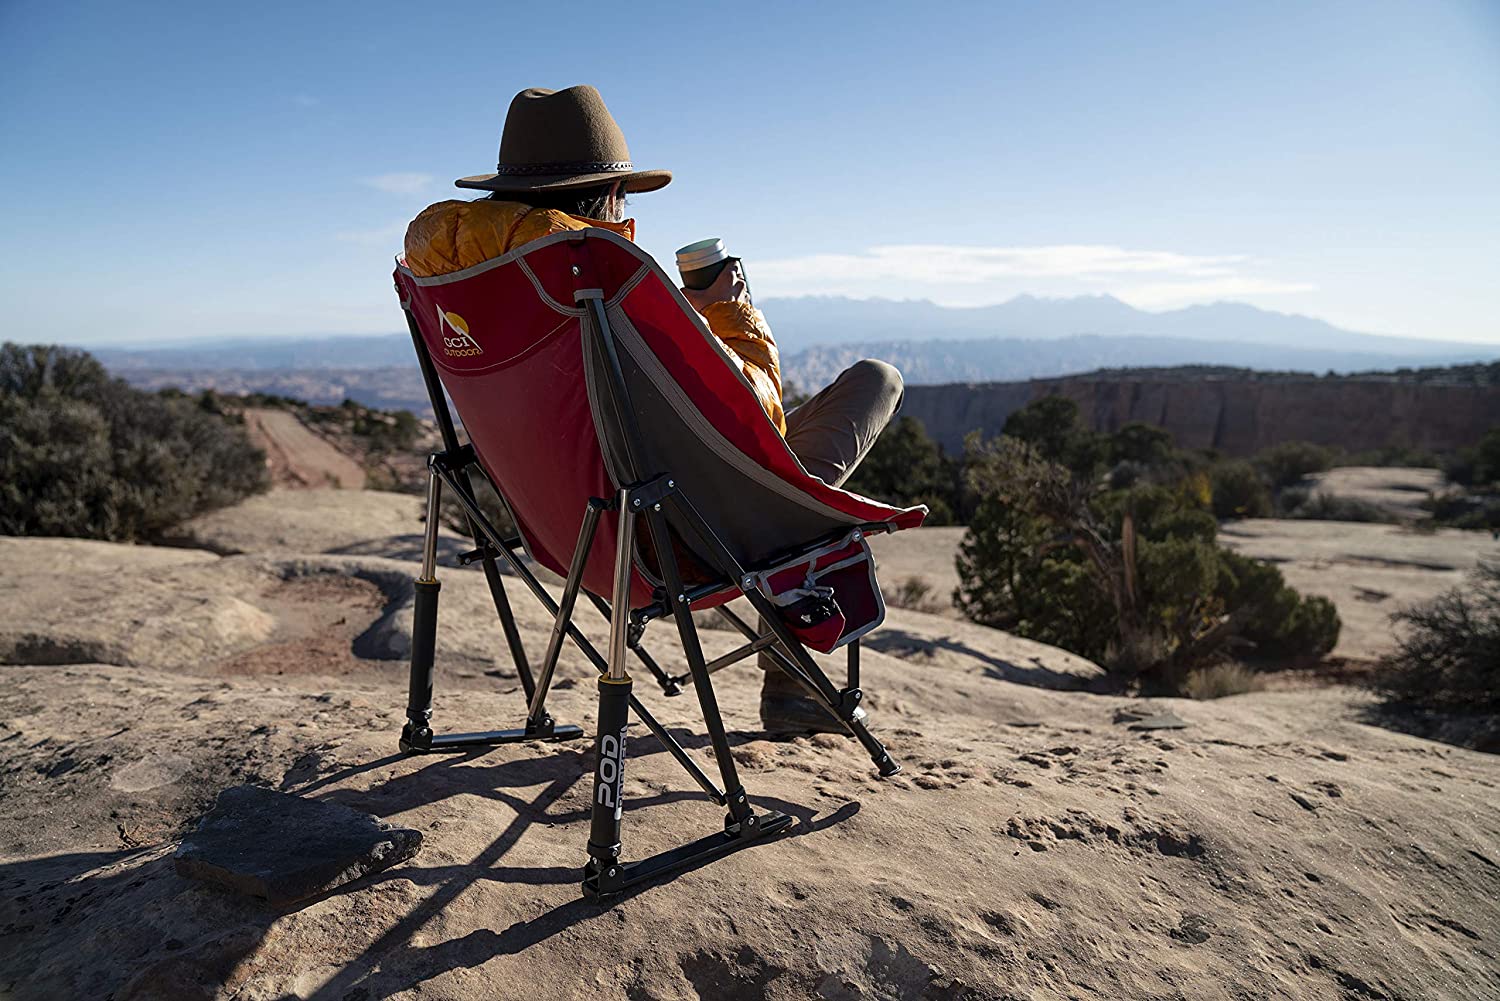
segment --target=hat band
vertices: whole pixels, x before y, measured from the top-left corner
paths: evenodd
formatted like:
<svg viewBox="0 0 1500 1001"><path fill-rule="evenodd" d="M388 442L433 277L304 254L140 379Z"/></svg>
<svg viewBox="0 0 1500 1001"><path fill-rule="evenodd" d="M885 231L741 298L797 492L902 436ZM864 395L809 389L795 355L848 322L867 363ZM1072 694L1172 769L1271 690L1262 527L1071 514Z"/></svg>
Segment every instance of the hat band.
<svg viewBox="0 0 1500 1001"><path fill-rule="evenodd" d="M616 172L626 172L634 170L632 161L597 161L593 162L561 162L527 165L513 165L499 164L496 171L498 175L522 176L535 175L580 174Z"/></svg>

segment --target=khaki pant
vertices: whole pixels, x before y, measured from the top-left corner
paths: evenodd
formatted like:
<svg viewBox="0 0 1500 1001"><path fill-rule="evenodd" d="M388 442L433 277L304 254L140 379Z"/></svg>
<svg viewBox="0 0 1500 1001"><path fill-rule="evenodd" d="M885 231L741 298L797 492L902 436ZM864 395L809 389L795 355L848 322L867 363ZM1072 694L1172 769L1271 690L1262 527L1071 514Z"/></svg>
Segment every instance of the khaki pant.
<svg viewBox="0 0 1500 1001"><path fill-rule="evenodd" d="M854 364L839 375L835 381L786 415L788 445L807 471L832 486L840 486L847 480L900 408L904 390L901 375L893 366L877 360L865 359ZM772 671L776 664L768 654L761 653L757 662L763 670ZM762 619L758 630L763 634L769 629Z"/></svg>
<svg viewBox="0 0 1500 1001"><path fill-rule="evenodd" d="M832 486L839 486L846 481L899 409L904 391L901 375L893 366L877 360L865 359L854 364L839 375L835 381L786 415L788 445L807 471Z"/></svg>

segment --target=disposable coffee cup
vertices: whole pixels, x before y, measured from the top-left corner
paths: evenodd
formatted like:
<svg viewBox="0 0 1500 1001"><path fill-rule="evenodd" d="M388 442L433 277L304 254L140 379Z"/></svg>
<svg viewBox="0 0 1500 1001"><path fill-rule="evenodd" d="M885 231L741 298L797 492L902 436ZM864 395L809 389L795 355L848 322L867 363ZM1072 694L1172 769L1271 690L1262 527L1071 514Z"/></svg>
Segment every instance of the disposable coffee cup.
<svg viewBox="0 0 1500 1001"><path fill-rule="evenodd" d="M710 238L692 243L679 249L676 253L676 261L684 288L699 290L709 287L728 264L735 259L728 254L721 238Z"/></svg>

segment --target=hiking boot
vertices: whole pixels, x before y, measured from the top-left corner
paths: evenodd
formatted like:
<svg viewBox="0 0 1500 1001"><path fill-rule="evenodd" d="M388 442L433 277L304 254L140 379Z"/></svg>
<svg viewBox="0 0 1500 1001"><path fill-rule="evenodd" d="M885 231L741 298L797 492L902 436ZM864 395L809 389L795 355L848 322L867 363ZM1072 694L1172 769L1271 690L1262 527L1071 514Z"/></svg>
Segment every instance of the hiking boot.
<svg viewBox="0 0 1500 1001"><path fill-rule="evenodd" d="M765 671L760 704L760 716L765 729L770 735L791 736L812 733L826 733L847 734L845 728L816 700L807 694L802 686L779 670Z"/></svg>

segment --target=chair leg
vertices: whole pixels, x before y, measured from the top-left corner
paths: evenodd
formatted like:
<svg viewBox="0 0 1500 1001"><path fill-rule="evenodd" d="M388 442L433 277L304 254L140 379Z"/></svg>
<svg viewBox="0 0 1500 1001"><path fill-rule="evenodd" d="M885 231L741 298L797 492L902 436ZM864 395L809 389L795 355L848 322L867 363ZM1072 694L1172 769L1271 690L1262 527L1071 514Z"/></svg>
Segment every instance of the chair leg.
<svg viewBox="0 0 1500 1001"><path fill-rule="evenodd" d="M592 497L588 503L543 662L529 705L528 725L543 726L546 720L545 701L572 615L576 599L595 535L600 514L608 507L608 502Z"/></svg>
<svg viewBox="0 0 1500 1001"><path fill-rule="evenodd" d="M675 696L681 693L682 688L678 680L668 676L642 644L643 625L632 621L627 638L627 646L635 656L648 670L667 696ZM610 603L590 592L587 597L603 617L608 621L612 618Z"/></svg>
<svg viewBox="0 0 1500 1001"><path fill-rule="evenodd" d="M466 513L469 532L480 555L480 562L504 636L528 706L534 695L536 685L521 637L512 612L499 566L483 530L475 517ZM473 501L477 495L473 483L473 470L468 466L459 471L452 482L455 490L461 497Z"/></svg>
<svg viewBox="0 0 1500 1001"><path fill-rule="evenodd" d="M754 822L753 813L745 802L744 791L738 777L715 694L712 686L689 603L685 600L672 601L673 613L705 722L718 763L724 788L729 800L730 822L737 825L745 821ZM647 515L668 595L683 598L683 588L675 558L671 550L666 520L658 511Z"/></svg>
<svg viewBox="0 0 1500 1001"><path fill-rule="evenodd" d="M444 751L457 751L542 738L562 740L582 737L583 730L575 725L557 725L548 718L539 726L528 720L527 727L506 730L440 735L434 733L430 724L433 693L433 676L440 582L436 578L436 549L442 481L435 470L431 473L427 502L427 513L421 574L415 583L413 632L406 721L398 743L403 752L416 754Z"/></svg>
<svg viewBox="0 0 1500 1001"><path fill-rule="evenodd" d="M608 671L600 679L600 701L591 825L583 890L586 895L603 898L682 866L719 857L787 828L792 818L774 811L758 816L750 806L737 774L687 601L674 602L674 613L724 784L724 800L729 811L723 831L634 863L621 863L622 795L626 728L632 685L625 668L630 623L628 611L636 519L627 488L620 496ZM670 546L665 519L655 510L645 513L670 594L682 594L681 581Z"/></svg>
<svg viewBox="0 0 1500 1001"><path fill-rule="evenodd" d="M399 743L403 751L430 746L432 737L430 725L433 690L433 673L438 605L441 585L435 575L438 520L441 497L441 480L434 471L429 474L429 480L422 566L420 575L414 582L414 612L412 642L410 658L407 718Z"/></svg>
<svg viewBox="0 0 1500 1001"><path fill-rule="evenodd" d="M498 564L489 547L484 544L483 536L476 532L476 544L485 554L481 559L481 568L486 578L512 661L528 704L534 693L536 686L525 650L508 598Z"/></svg>
<svg viewBox="0 0 1500 1001"><path fill-rule="evenodd" d="M773 659L784 672L806 686L831 714L851 732L867 751L881 776L888 777L899 772L902 768L868 729L859 706L859 689L839 692L811 656L781 619L772 603L756 590L745 594L779 640L780 649L772 649ZM790 655L791 665L784 659ZM754 635L754 629L746 635Z"/></svg>

